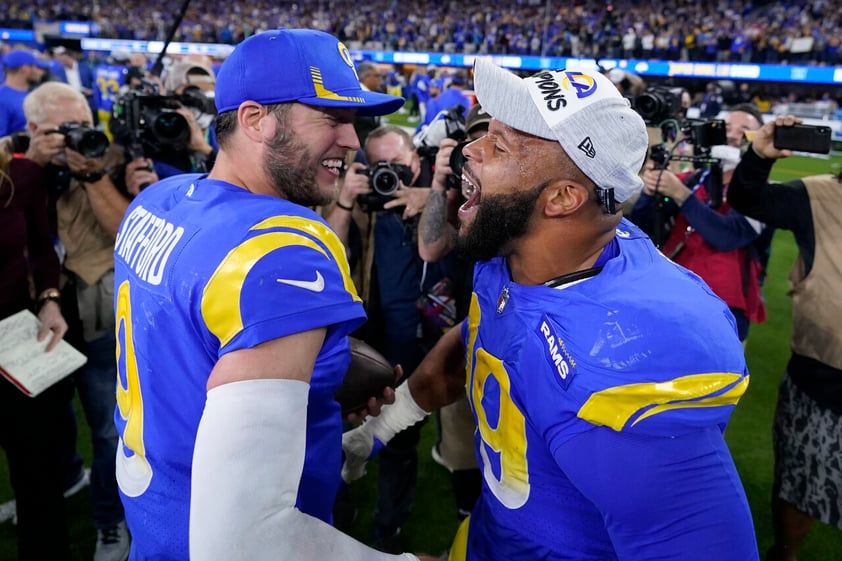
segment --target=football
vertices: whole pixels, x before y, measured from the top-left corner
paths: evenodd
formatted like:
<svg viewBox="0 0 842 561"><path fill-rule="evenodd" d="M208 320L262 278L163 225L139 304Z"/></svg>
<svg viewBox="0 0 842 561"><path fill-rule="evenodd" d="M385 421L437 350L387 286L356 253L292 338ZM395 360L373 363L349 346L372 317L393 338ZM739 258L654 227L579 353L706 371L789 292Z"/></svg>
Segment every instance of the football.
<svg viewBox="0 0 842 561"><path fill-rule="evenodd" d="M356 338L349 337L351 361L342 384L334 395L336 401L340 404L343 416L364 408L371 397L380 397L387 386L395 386L395 376L393 367L381 354L368 344Z"/></svg>

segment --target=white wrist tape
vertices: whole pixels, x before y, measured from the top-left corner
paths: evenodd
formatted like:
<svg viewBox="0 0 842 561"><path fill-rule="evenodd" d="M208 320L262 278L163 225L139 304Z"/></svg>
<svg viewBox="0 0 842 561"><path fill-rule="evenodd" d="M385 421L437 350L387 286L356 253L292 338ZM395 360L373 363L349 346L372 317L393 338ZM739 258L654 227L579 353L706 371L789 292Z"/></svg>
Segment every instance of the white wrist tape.
<svg viewBox="0 0 842 561"><path fill-rule="evenodd" d="M398 433L422 420L431 413L423 410L416 402L409 389L407 381L396 388L396 398L393 404L383 406L380 416L374 417L368 417L364 425L371 433L375 437L385 444Z"/></svg>
<svg viewBox="0 0 842 561"><path fill-rule="evenodd" d="M418 559L413 555L395 556L374 551L321 521L296 510L295 504L304 463L307 408L309 385L301 381L285 379L260 379L225 384L209 391L205 408L198 430L193 457L190 520L190 560L207 561L225 559L247 559L251 561L275 561L281 558L299 561L322 561L327 559L372 560Z"/></svg>
<svg viewBox="0 0 842 561"><path fill-rule="evenodd" d="M369 416L361 426L344 433L342 443L345 456L341 476L347 483L360 478L365 474L367 461L374 455L392 438L398 433L424 419L429 413L419 407L412 396L407 383L403 383L396 390L396 398L393 404L383 406L380 415L375 417Z"/></svg>

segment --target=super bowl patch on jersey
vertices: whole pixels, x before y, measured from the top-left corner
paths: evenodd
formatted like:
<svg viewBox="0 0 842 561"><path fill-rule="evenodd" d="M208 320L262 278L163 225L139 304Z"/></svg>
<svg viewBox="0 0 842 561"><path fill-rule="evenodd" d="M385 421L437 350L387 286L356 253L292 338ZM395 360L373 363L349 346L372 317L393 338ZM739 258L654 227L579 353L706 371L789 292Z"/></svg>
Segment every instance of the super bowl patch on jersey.
<svg viewBox="0 0 842 561"><path fill-rule="evenodd" d="M564 390L567 390L575 374L576 364L565 346L563 338L559 336L559 329L546 314L544 315L536 331L542 339L545 355L551 367L557 374L557 379Z"/></svg>

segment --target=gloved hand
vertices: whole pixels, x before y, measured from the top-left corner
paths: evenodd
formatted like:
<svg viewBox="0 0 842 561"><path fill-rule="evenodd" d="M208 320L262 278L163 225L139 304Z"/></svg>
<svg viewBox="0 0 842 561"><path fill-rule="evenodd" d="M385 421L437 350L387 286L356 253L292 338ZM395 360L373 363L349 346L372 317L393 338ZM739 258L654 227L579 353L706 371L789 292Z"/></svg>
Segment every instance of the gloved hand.
<svg viewBox="0 0 842 561"><path fill-rule="evenodd" d="M429 413L420 408L412 397L407 383L402 383L395 391L395 403L388 405L384 405L380 415L376 417L367 417L365 422L360 426L344 433L342 443L345 458L341 473L343 480L348 483L362 477L365 473L365 468L367 461L382 449L385 444L399 432L424 419Z"/></svg>
<svg viewBox="0 0 842 561"><path fill-rule="evenodd" d="M360 478L365 474L367 461L376 455L386 444L374 434L374 427L370 420L375 418L369 417L367 422L343 434L342 445L345 459L342 468L341 475L344 481L348 483Z"/></svg>

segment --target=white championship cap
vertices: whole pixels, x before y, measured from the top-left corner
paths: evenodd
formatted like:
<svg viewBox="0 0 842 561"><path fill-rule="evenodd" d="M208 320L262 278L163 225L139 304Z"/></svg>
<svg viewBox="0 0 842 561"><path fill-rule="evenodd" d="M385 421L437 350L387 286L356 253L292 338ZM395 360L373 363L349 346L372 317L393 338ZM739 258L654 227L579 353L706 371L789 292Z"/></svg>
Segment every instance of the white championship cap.
<svg viewBox="0 0 842 561"><path fill-rule="evenodd" d="M585 175L602 189L613 189L615 201L622 202L630 198L642 188L642 181L638 175L647 153L648 137L644 121L634 110L609 79L597 71L585 70L569 71L565 70L543 71L523 79L494 64L489 57L476 58L474 72L474 85L478 101L493 118L512 128L546 139L558 141L566 153Z"/></svg>

